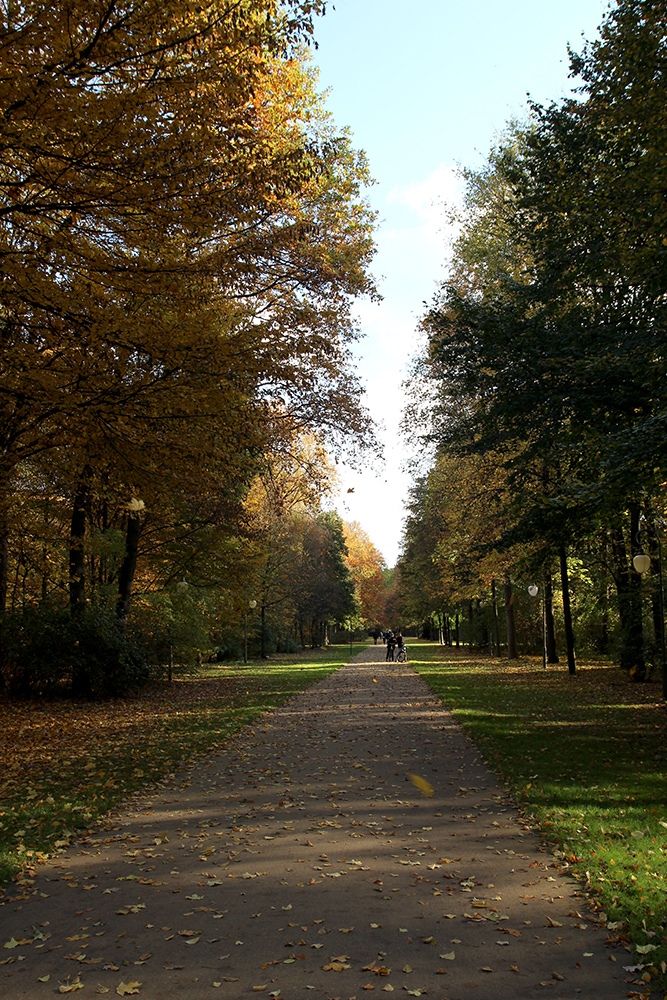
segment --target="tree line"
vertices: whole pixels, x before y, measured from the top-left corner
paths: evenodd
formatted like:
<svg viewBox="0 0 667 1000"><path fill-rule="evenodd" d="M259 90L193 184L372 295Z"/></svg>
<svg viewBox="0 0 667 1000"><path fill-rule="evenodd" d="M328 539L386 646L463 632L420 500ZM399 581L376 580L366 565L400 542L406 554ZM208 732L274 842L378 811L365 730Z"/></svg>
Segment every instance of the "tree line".
<svg viewBox="0 0 667 1000"><path fill-rule="evenodd" d="M561 653L575 671L575 635L580 648L615 656L634 678L643 680L660 657L662 629L658 575L665 518L666 443L667 141L667 5L656 0L616 0L604 18L598 39L569 56L578 87L574 97L544 106L532 104L527 122L511 123L481 171L464 170L466 193L449 276L423 319L426 345L411 372L415 391L407 420L413 427L428 422L432 464L412 490L401 569L404 601L414 614L459 609L469 617L481 600L490 610L491 646L498 648L497 605L501 588L507 610L509 652L516 653L512 617L515 606L526 606L525 587L535 581L544 597L551 660L556 657L553 594L558 589ZM644 580L633 568L632 557L644 550L651 557L651 573Z"/></svg>
<svg viewBox="0 0 667 1000"><path fill-rule="evenodd" d="M78 694L113 693L146 675L146 647L163 659L165 647L222 644L261 589L264 621L271 607L284 609L279 628L313 640L319 624L356 613L341 522L321 508L332 482L327 456L375 448L372 424L351 366L350 345L358 334L350 309L357 295L377 295L368 269L374 250L374 216L362 193L369 180L367 163L325 111L307 51L322 0L79 0L57 5L29 0L0 3L0 89L2 93L0 187L0 335L2 339L0 391L0 688L32 692L67 679Z"/></svg>

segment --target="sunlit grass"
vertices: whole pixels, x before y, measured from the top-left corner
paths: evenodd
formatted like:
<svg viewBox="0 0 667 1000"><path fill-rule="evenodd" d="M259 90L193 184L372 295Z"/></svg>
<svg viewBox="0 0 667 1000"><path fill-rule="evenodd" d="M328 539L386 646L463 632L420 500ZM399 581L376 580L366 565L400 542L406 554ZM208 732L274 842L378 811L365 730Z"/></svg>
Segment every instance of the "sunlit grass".
<svg viewBox="0 0 667 1000"><path fill-rule="evenodd" d="M550 844L557 858L585 884L610 921L621 921L633 947L633 961L646 964L649 976L662 978L667 962L667 714L658 684L635 685L616 667L601 663L584 664L572 680L563 666L544 669L541 663L528 658L517 663L464 656L434 644L411 645L411 664L459 719L484 752L487 759L513 793L524 814Z"/></svg>
<svg viewBox="0 0 667 1000"><path fill-rule="evenodd" d="M142 692L137 698L92 704L61 700L49 702L0 702L0 755L4 765L0 771L0 883L69 841L78 831L92 824L131 793L163 778L197 755L214 751L244 726L326 676L350 659L350 645L343 645L270 661L205 667L195 676L184 676ZM352 648L352 656L365 647L358 644Z"/></svg>

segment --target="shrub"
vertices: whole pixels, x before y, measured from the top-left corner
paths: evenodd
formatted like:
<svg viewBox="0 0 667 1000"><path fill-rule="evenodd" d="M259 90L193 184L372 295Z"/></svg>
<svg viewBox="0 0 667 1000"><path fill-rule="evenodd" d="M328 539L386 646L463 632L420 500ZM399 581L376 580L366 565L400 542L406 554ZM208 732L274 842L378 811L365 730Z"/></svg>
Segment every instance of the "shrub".
<svg viewBox="0 0 667 1000"><path fill-rule="evenodd" d="M73 616L68 609L41 606L6 615L3 623L3 638L5 658L2 670L4 687L11 695L20 697L53 695L70 691L79 697L102 698L121 695L146 683L150 675L142 650L132 635L120 627L112 611L99 606L90 606L79 615Z"/></svg>
<svg viewBox="0 0 667 1000"><path fill-rule="evenodd" d="M221 641L219 645L216 657L218 661L235 661L243 659L243 649L240 643L230 637Z"/></svg>

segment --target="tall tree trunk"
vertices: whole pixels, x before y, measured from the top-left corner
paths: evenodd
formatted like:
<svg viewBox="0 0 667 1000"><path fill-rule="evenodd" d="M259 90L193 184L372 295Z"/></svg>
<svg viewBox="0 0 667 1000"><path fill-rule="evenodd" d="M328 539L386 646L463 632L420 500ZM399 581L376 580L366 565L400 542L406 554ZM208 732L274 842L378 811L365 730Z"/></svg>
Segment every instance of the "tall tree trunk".
<svg viewBox="0 0 667 1000"><path fill-rule="evenodd" d="M567 560L567 555L565 547L561 545L559 552L564 619L564 627L566 640L568 671L570 675L576 674L576 660L574 635L572 623Z"/></svg>
<svg viewBox="0 0 667 1000"><path fill-rule="evenodd" d="M8 521L6 513L3 511L0 515L0 615L5 613L7 606L9 563L9 540Z"/></svg>
<svg viewBox="0 0 667 1000"><path fill-rule="evenodd" d="M0 507L0 691L4 690L8 682L6 670L7 659L4 632L4 615L6 611L8 586L9 544L8 517L3 503Z"/></svg>
<svg viewBox="0 0 667 1000"><path fill-rule="evenodd" d="M500 643L500 635L499 620L496 589L496 581L493 577L491 583L492 604L493 626L494 655L499 658L501 654Z"/></svg>
<svg viewBox="0 0 667 1000"><path fill-rule="evenodd" d="M474 648L474 610L473 601L469 600L467 603L468 607L468 616L469 638L469 649L471 652Z"/></svg>
<svg viewBox="0 0 667 1000"><path fill-rule="evenodd" d="M141 529L141 522L138 513L130 512L127 516L125 547L125 555L119 571L118 582L118 596L116 606L116 615L120 625L124 626L131 602L132 586L137 564L138 543Z"/></svg>
<svg viewBox="0 0 667 1000"><path fill-rule="evenodd" d="M69 585L70 607L72 613L77 614L83 610L85 603L85 534L87 515L90 503L92 468L86 464L79 479L73 500L70 536L69 541Z"/></svg>
<svg viewBox="0 0 667 1000"><path fill-rule="evenodd" d="M558 657L553 606L553 578L550 570L545 572L544 581L545 617L547 663L554 664L559 663L559 655Z"/></svg>
<svg viewBox="0 0 667 1000"><path fill-rule="evenodd" d="M266 645L265 622L265 606L262 601L260 612L260 627L261 631L260 640L260 655L262 659L266 659Z"/></svg>
<svg viewBox="0 0 667 1000"><path fill-rule="evenodd" d="M457 650L460 644L459 631L459 613L457 610L455 617L455 643Z"/></svg>
<svg viewBox="0 0 667 1000"><path fill-rule="evenodd" d="M622 526L619 522L611 531L611 544L614 563L614 578L617 590L621 635L620 665L634 680L645 680L646 674L643 647L642 611L641 600L641 576L630 569L630 562ZM630 518L631 556L634 550L639 521L639 509L631 507Z"/></svg>
<svg viewBox="0 0 667 1000"><path fill-rule="evenodd" d="M507 632L508 660L517 659L518 657L516 642L515 615L514 614L514 596L512 592L512 587L510 575L507 571L504 576L504 596Z"/></svg>

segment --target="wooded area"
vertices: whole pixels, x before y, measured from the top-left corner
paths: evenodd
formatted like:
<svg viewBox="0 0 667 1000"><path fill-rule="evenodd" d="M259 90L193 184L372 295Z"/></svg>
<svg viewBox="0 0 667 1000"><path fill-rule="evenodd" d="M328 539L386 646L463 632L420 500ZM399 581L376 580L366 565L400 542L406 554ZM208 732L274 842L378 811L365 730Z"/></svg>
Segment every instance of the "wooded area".
<svg viewBox="0 0 667 1000"><path fill-rule="evenodd" d="M333 456L375 448L371 419L364 407L348 349L358 333L349 308L356 295L376 296L369 270L374 216L360 190L369 180L366 162L325 111L306 49L321 0L74 0L68 4L7 3L2 4L0 220L2 365L0 447L0 611L3 616L0 688L18 693L46 691L66 682L82 695L115 693L146 676L147 664L212 646L238 650L250 601L258 602L250 636L261 633L261 648L313 639L324 622L358 617L339 518L321 509L334 484Z"/></svg>
<svg viewBox="0 0 667 1000"><path fill-rule="evenodd" d="M449 277L424 318L426 346L412 371L412 404L405 423L418 449L429 446L434 460L412 489L401 569L403 607L458 639L459 633L471 644L509 653L541 649L544 613L545 660L554 663L558 654L576 671L575 636L579 650L613 656L637 681L646 678L664 658L660 543L664 530L667 469L665 371L667 270L665 200L667 160L665 105L667 7L656 0L619 0L605 17L598 40L571 57L572 75L579 78L578 96L546 107L533 105L528 122L511 124L482 171L465 171L466 197ZM644 549L650 557L651 572L640 577L631 560ZM506 615L498 616L502 588ZM554 614L560 626L557 655Z"/></svg>

